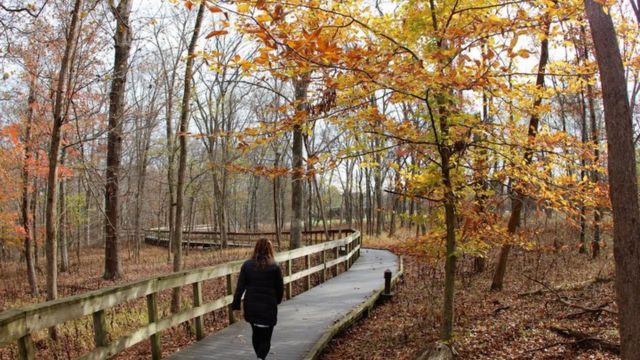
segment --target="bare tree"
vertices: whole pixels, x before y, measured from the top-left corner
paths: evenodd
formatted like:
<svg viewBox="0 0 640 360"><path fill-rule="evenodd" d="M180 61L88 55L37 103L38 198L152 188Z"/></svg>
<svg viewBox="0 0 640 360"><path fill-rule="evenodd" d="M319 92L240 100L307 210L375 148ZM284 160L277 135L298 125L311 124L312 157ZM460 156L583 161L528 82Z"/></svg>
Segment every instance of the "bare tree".
<svg viewBox="0 0 640 360"><path fill-rule="evenodd" d="M34 70L29 85L29 92L27 108L27 113L23 139L24 147L24 160L22 176L22 195L21 214L22 224L24 231L24 245L28 280L31 290L32 296L38 296L39 294L35 269L34 259L33 238L32 238L29 209L30 196L29 192L30 172L30 164L32 156L31 141L32 126L34 117L34 112L36 101L35 97L37 77ZM35 193L32 202L35 202ZM35 62L37 67L37 59Z"/></svg>
<svg viewBox="0 0 640 360"><path fill-rule="evenodd" d="M47 192L45 216L47 265L47 300L53 300L57 298L57 249L55 216L56 210L56 193L58 170L58 161L61 139L61 128L65 120L65 114L63 110L67 89L69 73L73 60L72 53L77 41L80 28L80 15L83 5L83 0L75 0L68 31L66 35L66 42L58 76L53 107L53 120L49 150L49 166L47 180ZM49 333L55 338L55 329Z"/></svg>
<svg viewBox="0 0 640 360"><path fill-rule="evenodd" d="M105 196L105 271L103 277L109 280L120 278L122 274L122 269L119 251L119 200L118 196L121 161L122 135L122 124L124 116L125 96L128 68L128 61L132 38L132 34L129 22L132 0L121 0L116 7L111 4L111 11L116 19L114 68L110 95L107 155L107 162Z"/></svg>
<svg viewBox="0 0 640 360"><path fill-rule="evenodd" d="M177 197L176 200L175 231L174 240L174 256L173 271L180 271L182 268L182 249L183 227L184 189L186 168L187 164L187 135L190 112L191 91L192 84L194 55L201 27L205 6L204 0L199 6L192 35L187 54L187 62L185 70L184 91L183 93L179 132L179 159L178 176L176 190ZM181 288L174 288L172 298L171 309L174 314L180 311L180 300Z"/></svg>

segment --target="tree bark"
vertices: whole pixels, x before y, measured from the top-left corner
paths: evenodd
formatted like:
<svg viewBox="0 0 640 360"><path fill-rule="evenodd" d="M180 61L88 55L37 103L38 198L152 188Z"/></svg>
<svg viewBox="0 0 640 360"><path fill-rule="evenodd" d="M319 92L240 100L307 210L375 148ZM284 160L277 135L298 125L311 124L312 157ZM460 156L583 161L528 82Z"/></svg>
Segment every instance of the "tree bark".
<svg viewBox="0 0 640 360"><path fill-rule="evenodd" d="M489 187L487 179L488 175L488 153L486 149L480 149L478 152L478 156L474 171L474 179L477 188L475 196L477 202L476 209L481 218L481 226L485 226L487 222L487 210L485 204L488 196L487 191ZM487 125L490 121L489 116L489 104L490 100L487 95L487 92L483 91L482 98L482 122ZM474 270L476 273L480 273L484 271L486 266L486 259L484 255L474 256ZM486 140L486 136L478 134L474 135L474 142L481 142ZM486 50L486 45L482 48Z"/></svg>
<svg viewBox="0 0 640 360"><path fill-rule="evenodd" d="M226 197L225 184L220 185L220 176L217 175L216 169L212 169L212 173L214 189L214 194L216 206L216 222L218 229L220 237L221 246L225 249L228 245L228 229L227 220ZM224 173L225 169L222 167L222 178L224 182L226 177Z"/></svg>
<svg viewBox="0 0 640 360"><path fill-rule="evenodd" d="M640 319L637 311L640 307L640 242L640 210L638 204L638 193L635 151L633 139L632 117L628 99L624 68L612 19L603 10L601 5L591 0L585 0L585 10L591 29L595 50L595 56L598 64L603 95L605 126L608 142L608 170L614 227L614 254L616 269L616 289L619 312L618 316L622 359L638 359L640 346Z"/></svg>
<svg viewBox="0 0 640 360"><path fill-rule="evenodd" d="M38 228L37 220L38 218L37 214L38 208L38 200L39 184L38 180L35 176L33 179L33 195L31 200L30 209L32 217L31 220L31 229L32 229L30 234L32 239L33 247L34 262L34 266L37 270L39 267L39 251L37 238ZM36 152L35 156L37 162L38 156Z"/></svg>
<svg viewBox="0 0 640 360"><path fill-rule="evenodd" d="M594 163L596 166L600 162L599 141L599 128L596 115L595 104L595 96L593 86L589 83L587 83L587 101L591 126L591 138L594 148ZM598 257L600 250L600 230L601 208L596 205L593 216L594 218L593 237L592 242L592 257L594 258ZM589 61L589 47L587 46L586 31L583 25L581 27L581 31L583 42L585 63ZM592 182L598 185L600 181L600 177L597 170L593 170L591 173L591 178Z"/></svg>
<svg viewBox="0 0 640 360"><path fill-rule="evenodd" d="M276 238L278 249L281 249L281 230L279 218L280 214L279 195L280 191L279 178L280 177L276 176L273 179L273 200L274 222L275 228ZM280 157L280 154L277 150L275 153L274 168L278 169Z"/></svg>
<svg viewBox="0 0 640 360"><path fill-rule="evenodd" d="M378 152L375 156L377 165L374 171L374 186L376 205L374 210L376 215L375 235L379 237L382 233L384 224L384 210L383 197L382 184L383 180L382 175L382 158ZM379 139L376 143L377 148L380 148Z"/></svg>
<svg viewBox="0 0 640 360"><path fill-rule="evenodd" d="M137 262L140 258L140 248L141 242L145 239L142 239L142 223L141 219L145 188L148 159L148 155L150 147L150 137L152 132L145 130L145 137L142 141L144 142L138 165L138 170L137 189L135 197L134 231L135 251L134 253ZM150 127L150 124L146 125Z"/></svg>
<svg viewBox="0 0 640 360"><path fill-rule="evenodd" d="M65 187L66 179L60 179L59 184L59 202L58 204L59 208L58 225L58 243L60 262L59 270L63 273L69 270L68 236L67 231L66 202L65 204L66 196ZM60 158L60 165L63 166L66 158L66 151L63 147Z"/></svg>
<svg viewBox="0 0 640 360"><path fill-rule="evenodd" d="M37 77L34 74L30 83L29 92L27 114L23 140L24 146L24 159L22 175L22 192L21 215L22 225L24 232L24 247L27 270L27 276L32 296L36 297L39 296L34 260L33 240L31 234L31 217L29 211L29 205L30 199L29 195L31 158L32 158L31 139L32 128L34 113L34 109L36 105L35 92L36 81ZM34 198L33 203L35 203L35 198L37 195L34 191Z"/></svg>
<svg viewBox="0 0 640 360"><path fill-rule="evenodd" d="M125 93L128 69L128 59L131 46L132 34L129 22L132 0L121 0L116 7L112 7L112 11L116 20L114 66L112 83L111 84L108 127L106 183L105 190L105 269L103 278L107 280L114 280L122 277L122 268L119 250L120 246L119 239L119 180L121 163L122 133L122 124L124 119Z"/></svg>
<svg viewBox="0 0 640 360"><path fill-rule="evenodd" d="M587 245L586 234L587 230L586 217L586 207L583 202L580 206L580 227L579 242L580 244L579 253L587 253ZM588 139L587 130L586 105L583 92L581 92L581 141L583 146L587 144ZM580 181L583 181L586 177L586 169L585 171L586 163L584 157L582 157L581 162Z"/></svg>
<svg viewBox="0 0 640 360"><path fill-rule="evenodd" d="M397 194L393 194L392 197L393 204L392 206L389 224L389 228L388 237L392 237L396 231L396 218L398 213L401 212L400 205L400 200L401 184L400 174L397 168L394 171L394 189ZM395 161L396 165L401 163L400 156L397 156Z"/></svg>
<svg viewBox="0 0 640 360"><path fill-rule="evenodd" d="M293 127L292 162L292 209L290 231L290 249L299 248L302 244L303 212L303 186L304 178L303 155L303 125L305 124L306 112L307 91L310 79L308 75L303 75L293 81L294 85L295 99L297 103L296 108L296 117L299 117Z"/></svg>
<svg viewBox="0 0 640 360"><path fill-rule="evenodd" d="M184 90L183 94L178 137L179 141L179 153L178 176L176 190L176 206L175 225L173 271L176 272L182 270L182 250L183 228L183 219L185 180L188 152L187 145L187 136L190 111L191 92L192 84L194 55L199 35L205 7L204 0L199 6L191 40L188 48L184 82ZM173 289L171 305L171 310L174 314L180 312L180 303L181 287Z"/></svg>
<svg viewBox="0 0 640 360"><path fill-rule="evenodd" d="M457 256L455 251L456 247L456 238L455 230L456 226L455 203L455 195L453 191L450 174L450 163L451 155L446 145L440 146L440 148L443 183L445 190L444 198L446 233L446 248L445 271L445 283L443 309L443 321L440 339L446 342L450 342L453 336L454 318L455 274ZM440 127L443 134L449 132ZM443 124L447 120L440 120Z"/></svg>
<svg viewBox="0 0 640 360"><path fill-rule="evenodd" d="M548 37L550 29L550 18L545 18L545 36L541 43L541 51L536 82L536 88L542 90L545 85L545 75L549 54L549 46ZM524 196L519 190L513 190L512 199L512 207L507 230L509 234L515 234L519 227L524 200ZM498 262L491 286L491 290L498 291L502 290L504 278L506 273L507 259L512 245L502 245ZM530 119L528 130L528 140L531 144L537 135L540 118L536 112L542 101L542 97L536 94L532 109L533 113ZM527 149L524 155L525 164L531 164L533 157L533 150Z"/></svg>

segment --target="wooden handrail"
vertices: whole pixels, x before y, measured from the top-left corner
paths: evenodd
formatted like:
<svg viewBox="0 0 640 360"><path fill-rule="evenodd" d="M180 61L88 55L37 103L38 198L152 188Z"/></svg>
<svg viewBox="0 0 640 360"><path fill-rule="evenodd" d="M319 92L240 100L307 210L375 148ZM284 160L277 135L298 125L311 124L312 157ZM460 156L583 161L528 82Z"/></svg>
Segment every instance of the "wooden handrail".
<svg viewBox="0 0 640 360"><path fill-rule="evenodd" d="M195 318L198 337L202 336L203 332L201 319L203 315L230 305L233 297L228 294L208 303L202 303L201 292L203 281L222 277L226 277L227 289L232 289L231 276L239 272L244 261L240 260L212 266L178 272L93 291L87 293L10 310L0 313L0 347L17 341L21 359L36 359L31 333L93 314L95 342L98 346L92 351L82 356L81 359L105 359L151 337L153 359L160 359L160 346L158 333L181 323ZM337 266L343 262L347 270L358 256L361 244L360 232L351 230L345 238L277 253L276 261L286 264L287 270L284 277L284 281L288 288L287 294L290 298L292 282L306 277L309 285L312 273L322 272L322 278L326 279L326 270L333 267L337 274ZM120 337L108 344L104 318L104 311L119 304L146 296L149 314L149 323L135 330L131 334ZM158 319L156 297L159 291L192 285L194 292L193 307L189 309L162 319ZM297 272L292 272L292 260L305 257L305 269ZM322 253L322 264L311 267L308 256ZM327 261L326 251L334 250L337 258ZM338 256L342 249L345 255Z"/></svg>
<svg viewBox="0 0 640 360"><path fill-rule="evenodd" d="M226 234L231 236L236 235L255 236L275 236L277 232L228 232ZM216 231L204 230L194 230L188 231L186 230L182 233L187 234L217 235L221 233ZM331 229L326 231L329 233L350 233L356 231L351 229ZM152 233L167 233L170 231L165 228L152 228L146 231ZM307 231L303 231L303 235L306 234L323 234L326 232L323 230L309 230ZM279 234L285 235L289 235L291 231L283 231Z"/></svg>

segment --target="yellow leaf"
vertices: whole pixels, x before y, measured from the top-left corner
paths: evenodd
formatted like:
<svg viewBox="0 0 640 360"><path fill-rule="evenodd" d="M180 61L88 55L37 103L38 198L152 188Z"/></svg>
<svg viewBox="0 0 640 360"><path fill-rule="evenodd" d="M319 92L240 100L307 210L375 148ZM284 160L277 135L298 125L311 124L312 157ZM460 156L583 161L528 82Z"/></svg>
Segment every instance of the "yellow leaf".
<svg viewBox="0 0 640 360"><path fill-rule="evenodd" d="M260 22L264 22L271 21L271 16L265 13L264 13L255 17L256 21Z"/></svg>

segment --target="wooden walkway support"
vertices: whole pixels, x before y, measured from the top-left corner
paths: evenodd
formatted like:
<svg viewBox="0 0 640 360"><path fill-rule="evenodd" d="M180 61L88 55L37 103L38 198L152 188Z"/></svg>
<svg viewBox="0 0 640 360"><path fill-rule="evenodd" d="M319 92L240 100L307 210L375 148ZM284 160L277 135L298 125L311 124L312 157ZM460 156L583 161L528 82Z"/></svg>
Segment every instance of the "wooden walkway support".
<svg viewBox="0 0 640 360"><path fill-rule="evenodd" d="M401 275L401 260L391 252L383 250L361 249L361 255L354 263L350 270L285 302L279 306L278 323L274 330L271 352L267 358L275 360L290 360L315 359L333 336L367 313L384 291L385 283L384 274L387 269L392 270L393 282ZM216 333L169 357L172 360L191 360L202 359L239 360L256 358L251 343L251 328L245 321L241 321Z"/></svg>

